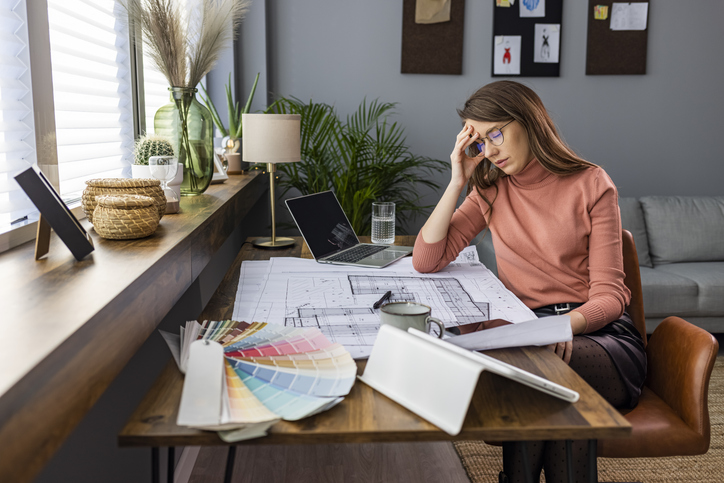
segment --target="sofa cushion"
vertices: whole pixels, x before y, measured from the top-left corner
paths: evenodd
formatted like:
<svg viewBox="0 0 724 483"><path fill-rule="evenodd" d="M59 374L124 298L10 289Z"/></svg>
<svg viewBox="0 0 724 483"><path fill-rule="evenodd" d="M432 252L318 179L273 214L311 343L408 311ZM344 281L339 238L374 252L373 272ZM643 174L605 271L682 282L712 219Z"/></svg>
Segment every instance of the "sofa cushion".
<svg viewBox="0 0 724 483"><path fill-rule="evenodd" d="M649 252L649 245L644 216L639 200L635 198L630 198L624 197L619 199L619 203L622 228L631 232L633 236L638 257L639 265L647 267L653 267Z"/></svg>
<svg viewBox="0 0 724 483"><path fill-rule="evenodd" d="M724 197L691 197L669 196L652 196L640 198L645 219L650 255L654 266L662 264L681 262L724 261Z"/></svg>
<svg viewBox="0 0 724 483"><path fill-rule="evenodd" d="M687 278L697 284L698 288L698 308L697 313L691 315L710 316L721 316L724 312L724 262L694 262L692 263L683 263L669 264L657 267L657 271L665 272L670 274Z"/></svg>
<svg viewBox="0 0 724 483"><path fill-rule="evenodd" d="M686 277L661 270L661 267L654 268L640 267L645 317L666 317L672 315L683 316L696 314L698 308L698 292L699 288L696 282Z"/></svg>

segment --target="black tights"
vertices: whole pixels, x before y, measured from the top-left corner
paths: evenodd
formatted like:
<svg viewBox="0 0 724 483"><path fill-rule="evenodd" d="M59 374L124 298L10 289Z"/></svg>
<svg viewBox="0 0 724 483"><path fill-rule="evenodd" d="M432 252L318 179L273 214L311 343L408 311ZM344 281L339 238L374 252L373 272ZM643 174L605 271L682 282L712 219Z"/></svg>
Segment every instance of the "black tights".
<svg viewBox="0 0 724 483"><path fill-rule="evenodd" d="M574 336L570 367L574 370L607 401L615 407L620 407L628 403L628 393L619 373L607 353L600 345L585 337ZM540 477L541 469L545 470L546 483L568 483L567 473L565 441L527 441L528 469L532 477L531 481L538 483ZM510 483L526 482L521 450L526 446L516 442L503 443L503 461L504 471ZM588 471L588 440L574 440L572 446L572 468L574 473L572 482L586 482Z"/></svg>

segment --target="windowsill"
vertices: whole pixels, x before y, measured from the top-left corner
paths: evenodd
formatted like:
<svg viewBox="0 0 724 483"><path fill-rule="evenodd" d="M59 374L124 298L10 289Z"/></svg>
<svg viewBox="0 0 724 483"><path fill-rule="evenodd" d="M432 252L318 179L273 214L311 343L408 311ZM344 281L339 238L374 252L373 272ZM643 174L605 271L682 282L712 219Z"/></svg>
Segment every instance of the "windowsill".
<svg viewBox="0 0 724 483"><path fill-rule="evenodd" d="M29 242L0 254L0 269L3 285L0 295L2 337L0 341L0 452L5 463L0 462L0 479L4 479L8 471L19 471L15 466L33 454L42 455L31 462L41 465L50 456L207 265L213 256L268 188L265 178L255 171L248 175L232 176L223 184L211 186L203 196L181 198L181 213L164 216L156 233L148 238L133 240L106 240L99 237L86 219L81 222L93 239L95 250L83 261L77 262L56 235L52 235L49 254L39 261L34 261L34 242Z"/></svg>
<svg viewBox="0 0 724 483"><path fill-rule="evenodd" d="M0 254L35 239L37 230L37 223L38 215L37 211L28 215L26 220L8 225L0 226ZM68 205L68 207L72 213L78 220L82 220L86 218L85 212L83 211L81 201L76 201Z"/></svg>

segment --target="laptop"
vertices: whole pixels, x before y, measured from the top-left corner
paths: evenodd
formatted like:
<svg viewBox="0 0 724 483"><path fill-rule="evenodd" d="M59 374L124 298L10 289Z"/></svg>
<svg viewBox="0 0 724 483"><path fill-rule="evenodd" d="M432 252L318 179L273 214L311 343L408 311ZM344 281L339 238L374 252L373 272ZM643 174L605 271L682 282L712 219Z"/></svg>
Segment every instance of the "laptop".
<svg viewBox="0 0 724 483"><path fill-rule="evenodd" d="M286 204L296 224L312 254L317 262L341 265L351 265L372 268L382 268L411 253L412 247L360 243L333 191L326 191L285 200Z"/></svg>

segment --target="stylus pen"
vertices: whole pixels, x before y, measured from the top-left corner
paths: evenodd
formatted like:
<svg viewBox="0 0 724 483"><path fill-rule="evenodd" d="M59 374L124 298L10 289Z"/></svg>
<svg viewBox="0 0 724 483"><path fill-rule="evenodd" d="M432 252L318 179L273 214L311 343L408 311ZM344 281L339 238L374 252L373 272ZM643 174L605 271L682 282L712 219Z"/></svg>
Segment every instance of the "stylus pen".
<svg viewBox="0 0 724 483"><path fill-rule="evenodd" d="M392 293L391 291L387 291L378 301L373 304L373 309L377 309L387 300L391 297Z"/></svg>

